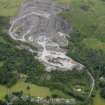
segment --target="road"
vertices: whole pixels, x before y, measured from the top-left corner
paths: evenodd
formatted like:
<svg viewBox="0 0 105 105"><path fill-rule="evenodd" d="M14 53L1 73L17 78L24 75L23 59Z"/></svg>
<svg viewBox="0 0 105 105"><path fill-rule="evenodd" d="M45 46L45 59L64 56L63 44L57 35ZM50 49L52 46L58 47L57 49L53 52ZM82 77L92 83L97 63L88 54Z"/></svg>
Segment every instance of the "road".
<svg viewBox="0 0 105 105"><path fill-rule="evenodd" d="M91 88L89 93L88 98L91 97L93 91L95 86L95 80L91 73L87 70L87 74L90 76L92 83L91 84Z"/></svg>

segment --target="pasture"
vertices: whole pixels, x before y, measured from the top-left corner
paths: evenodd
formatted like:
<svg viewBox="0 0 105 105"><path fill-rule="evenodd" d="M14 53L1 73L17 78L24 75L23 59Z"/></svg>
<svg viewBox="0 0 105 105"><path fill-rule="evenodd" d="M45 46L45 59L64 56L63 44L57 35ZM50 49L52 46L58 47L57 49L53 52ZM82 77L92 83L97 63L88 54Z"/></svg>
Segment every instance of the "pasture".
<svg viewBox="0 0 105 105"><path fill-rule="evenodd" d="M20 4L21 4L23 0L0 0L0 16L14 16L16 13L17 9L18 9Z"/></svg>
<svg viewBox="0 0 105 105"><path fill-rule="evenodd" d="M27 95L34 96L35 97L39 97L37 96L42 97L46 97L51 95L49 88L43 87L38 86L34 84L25 83L25 82L20 81L18 82L10 88L8 88L2 85L0 85L0 100L3 100L6 94L8 94L8 91L10 93L14 92L18 92L23 91L24 94Z"/></svg>

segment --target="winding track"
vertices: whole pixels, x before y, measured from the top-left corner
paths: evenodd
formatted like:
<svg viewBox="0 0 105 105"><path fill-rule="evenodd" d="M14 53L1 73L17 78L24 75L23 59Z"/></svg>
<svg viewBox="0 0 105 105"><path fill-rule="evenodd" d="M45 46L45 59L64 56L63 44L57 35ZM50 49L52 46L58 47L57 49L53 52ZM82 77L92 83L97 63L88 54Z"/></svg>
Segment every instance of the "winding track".
<svg viewBox="0 0 105 105"><path fill-rule="evenodd" d="M88 98L91 97L92 93L94 90L95 84L95 80L91 73L87 70L87 74L90 76L91 80L92 80L90 94L89 92Z"/></svg>

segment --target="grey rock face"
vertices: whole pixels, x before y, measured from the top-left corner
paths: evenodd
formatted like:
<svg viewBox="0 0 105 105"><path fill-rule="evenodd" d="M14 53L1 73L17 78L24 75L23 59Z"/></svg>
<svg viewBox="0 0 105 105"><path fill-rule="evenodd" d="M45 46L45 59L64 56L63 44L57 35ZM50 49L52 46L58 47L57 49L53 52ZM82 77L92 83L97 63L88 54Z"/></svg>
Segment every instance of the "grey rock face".
<svg viewBox="0 0 105 105"><path fill-rule="evenodd" d="M38 48L38 59L48 67L46 68L62 68L63 70L67 69L68 70L72 70L73 68L77 68L79 69L83 67L82 65L74 61L70 58L66 56L66 51L60 47L65 47L69 44L68 43L67 37L71 30L71 28L67 22L61 17L58 15L66 8L62 8L53 1L55 0L26 0L22 6L20 10L14 20L12 21L11 26L9 31L9 35L15 40L19 40L23 42L28 43Z"/></svg>

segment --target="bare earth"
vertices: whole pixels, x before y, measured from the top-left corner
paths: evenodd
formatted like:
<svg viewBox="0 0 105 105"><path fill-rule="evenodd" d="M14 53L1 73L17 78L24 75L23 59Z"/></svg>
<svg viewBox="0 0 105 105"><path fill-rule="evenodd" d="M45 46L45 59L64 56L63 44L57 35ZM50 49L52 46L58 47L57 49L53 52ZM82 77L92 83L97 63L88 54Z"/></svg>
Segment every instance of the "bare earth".
<svg viewBox="0 0 105 105"><path fill-rule="evenodd" d="M68 8L56 4L54 0L26 0L20 9L17 15L13 20L11 23L11 26L9 30L9 35L15 40L23 42L30 44L36 48L36 46L38 50L36 51L38 55L37 56L36 58L42 62L45 66L46 67L46 71L57 70L55 69L63 71L76 69L78 70L82 70L84 66L81 64L75 61L66 55L67 49L65 51L65 49L68 45L68 41L67 37L69 37L69 35L68 35L72 29L68 23L61 17L58 15L64 10ZM32 48L28 49L32 52L34 52L35 48L31 49Z"/></svg>

